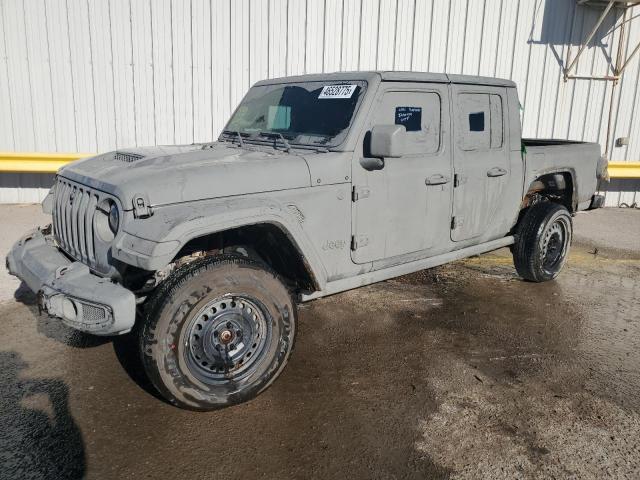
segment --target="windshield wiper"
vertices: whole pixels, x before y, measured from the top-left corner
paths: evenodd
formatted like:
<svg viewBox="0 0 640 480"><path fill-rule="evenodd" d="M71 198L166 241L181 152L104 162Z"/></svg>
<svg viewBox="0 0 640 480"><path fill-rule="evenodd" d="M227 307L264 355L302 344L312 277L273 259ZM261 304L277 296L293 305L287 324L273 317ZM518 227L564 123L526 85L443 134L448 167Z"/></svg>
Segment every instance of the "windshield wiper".
<svg viewBox="0 0 640 480"><path fill-rule="evenodd" d="M221 133L228 135L230 135L237 136L239 143L240 147L244 147L244 142L242 134L239 130L225 130Z"/></svg>
<svg viewBox="0 0 640 480"><path fill-rule="evenodd" d="M288 152L291 150L291 146L285 137L279 132L259 132L259 134L257 135L268 138L273 138L274 140L274 147L275 149L276 140L279 138L285 146L285 151Z"/></svg>

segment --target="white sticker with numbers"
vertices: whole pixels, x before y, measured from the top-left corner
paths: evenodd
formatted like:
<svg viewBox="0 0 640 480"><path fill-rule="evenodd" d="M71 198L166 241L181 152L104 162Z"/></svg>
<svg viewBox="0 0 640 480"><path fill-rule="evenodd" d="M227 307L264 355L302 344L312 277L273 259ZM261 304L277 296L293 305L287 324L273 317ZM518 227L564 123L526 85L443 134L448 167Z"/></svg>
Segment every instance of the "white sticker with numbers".
<svg viewBox="0 0 640 480"><path fill-rule="evenodd" d="M318 98L321 99L340 99L351 98L357 86L358 85L348 85L345 84L341 85L328 85L323 88Z"/></svg>

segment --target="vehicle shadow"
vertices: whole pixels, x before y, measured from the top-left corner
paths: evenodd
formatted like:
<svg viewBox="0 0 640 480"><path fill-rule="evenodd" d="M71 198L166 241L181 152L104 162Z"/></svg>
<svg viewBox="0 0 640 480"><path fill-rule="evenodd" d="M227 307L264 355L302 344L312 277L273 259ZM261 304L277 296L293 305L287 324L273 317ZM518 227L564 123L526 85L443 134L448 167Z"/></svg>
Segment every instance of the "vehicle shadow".
<svg viewBox="0 0 640 480"><path fill-rule="evenodd" d="M14 294L14 297L16 301L28 307L36 321L36 328L38 332L46 337L74 348L93 348L102 345L112 340L108 337L102 337L88 334L78 331L66 326L58 319L49 316L44 312L40 312L37 306L36 296L23 281Z"/></svg>
<svg viewBox="0 0 640 480"><path fill-rule="evenodd" d="M148 394L161 401L166 402L159 394L149 379L144 369L139 351L138 342L138 332L134 327L134 330L128 334L116 337L111 337L115 354L118 361L129 377L135 383Z"/></svg>
<svg viewBox="0 0 640 480"><path fill-rule="evenodd" d="M38 311L35 295L23 282L13 295L16 301L28 306L36 322L36 328L39 333L52 340L70 347L83 349L88 348L94 348L108 343L112 343L116 358L129 377L141 388L147 393L158 399L164 400L159 395L148 378L142 364L137 343L137 330L121 336L97 336L78 331L65 325L58 318L50 317L45 313Z"/></svg>
<svg viewBox="0 0 640 480"><path fill-rule="evenodd" d="M2 474L3 478L74 479L84 478L86 469L86 454L81 432L70 413L68 404L69 390L65 383L56 379L23 379L22 372L29 367L17 352L1 351L0 356L0 375L2 386L0 393L0 458L2 458Z"/></svg>
<svg viewBox="0 0 640 480"><path fill-rule="evenodd" d="M20 285L14 293L14 299L18 302L23 304L27 306L37 306L36 296L25 283L21 281Z"/></svg>

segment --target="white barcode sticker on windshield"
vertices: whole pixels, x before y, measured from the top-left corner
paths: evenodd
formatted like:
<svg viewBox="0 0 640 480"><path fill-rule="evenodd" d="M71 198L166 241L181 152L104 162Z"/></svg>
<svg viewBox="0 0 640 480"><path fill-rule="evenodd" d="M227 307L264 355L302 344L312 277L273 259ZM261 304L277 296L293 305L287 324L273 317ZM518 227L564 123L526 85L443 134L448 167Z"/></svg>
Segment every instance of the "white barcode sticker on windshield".
<svg viewBox="0 0 640 480"><path fill-rule="evenodd" d="M357 86L358 85L328 85L323 88L318 98L321 99L337 99L351 98Z"/></svg>

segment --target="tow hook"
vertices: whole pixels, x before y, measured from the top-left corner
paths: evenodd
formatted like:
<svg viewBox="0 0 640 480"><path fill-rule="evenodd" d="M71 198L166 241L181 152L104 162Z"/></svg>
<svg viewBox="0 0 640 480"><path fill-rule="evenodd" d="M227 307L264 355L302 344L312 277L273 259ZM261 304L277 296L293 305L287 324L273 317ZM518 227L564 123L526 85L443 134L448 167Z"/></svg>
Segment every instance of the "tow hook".
<svg viewBox="0 0 640 480"><path fill-rule="evenodd" d="M41 289L36 295L36 301L38 309L38 314L41 315L43 311L46 312L46 308L44 292Z"/></svg>
<svg viewBox="0 0 640 480"><path fill-rule="evenodd" d="M604 206L604 202L605 198L604 195L601 195L597 194L592 197L590 205L588 209L586 210L591 210L601 208Z"/></svg>

